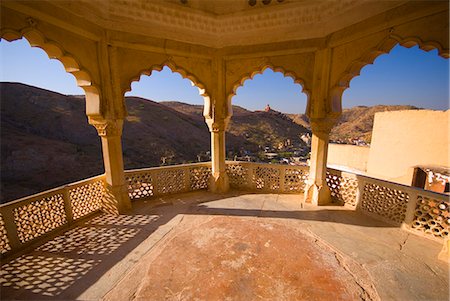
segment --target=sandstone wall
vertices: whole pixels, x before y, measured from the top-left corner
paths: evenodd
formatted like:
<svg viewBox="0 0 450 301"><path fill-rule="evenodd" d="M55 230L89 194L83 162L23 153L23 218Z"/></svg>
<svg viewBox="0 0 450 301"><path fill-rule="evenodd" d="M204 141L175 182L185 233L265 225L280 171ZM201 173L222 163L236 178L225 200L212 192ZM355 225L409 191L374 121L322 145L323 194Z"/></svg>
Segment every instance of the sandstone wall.
<svg viewBox="0 0 450 301"><path fill-rule="evenodd" d="M409 185L411 181L411 176L408 172L412 166L421 165L428 165L449 166L449 128L450 110L446 111L418 110L411 110L407 111L402 111L382 112L375 114L374 124L371 144L369 158L367 166L367 173L372 176Z"/></svg>
<svg viewBox="0 0 450 301"><path fill-rule="evenodd" d="M346 166L350 168L362 171L367 171L367 163L369 159L369 154L370 148L365 146L348 145L331 143L329 146L328 155L328 159L327 163L335 165Z"/></svg>

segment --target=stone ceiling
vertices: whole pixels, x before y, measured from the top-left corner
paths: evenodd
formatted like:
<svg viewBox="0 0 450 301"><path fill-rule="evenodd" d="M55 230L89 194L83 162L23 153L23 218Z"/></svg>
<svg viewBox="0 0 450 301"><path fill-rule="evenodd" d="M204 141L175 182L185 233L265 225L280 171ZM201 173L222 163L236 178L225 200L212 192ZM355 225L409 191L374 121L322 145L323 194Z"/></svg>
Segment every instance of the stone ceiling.
<svg viewBox="0 0 450 301"><path fill-rule="evenodd" d="M263 4L261 0L257 0L254 6L249 5L249 0L107 0L48 1L50 4L75 14L105 28L118 31L134 33L213 47L223 47L237 45L248 45L323 37L335 31L351 25L405 3L404 1L352 0L327 1L309 0L273 0L267 4Z"/></svg>
<svg viewBox="0 0 450 301"><path fill-rule="evenodd" d="M264 4L262 0L161 0L158 2L163 2L177 5L201 11L218 16L223 15L232 14L240 12L250 12L261 9L271 9L280 5L284 5L294 3L300 4L304 4L309 3L313 5L319 1L311 0L265 0ZM250 3L254 1L252 6Z"/></svg>

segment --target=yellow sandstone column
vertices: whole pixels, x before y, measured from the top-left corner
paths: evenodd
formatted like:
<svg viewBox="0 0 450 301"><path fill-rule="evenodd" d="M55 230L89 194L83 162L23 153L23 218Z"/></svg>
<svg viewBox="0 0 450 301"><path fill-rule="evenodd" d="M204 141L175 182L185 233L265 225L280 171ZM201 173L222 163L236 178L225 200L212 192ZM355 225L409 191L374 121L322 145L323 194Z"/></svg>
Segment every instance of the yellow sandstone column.
<svg viewBox="0 0 450 301"><path fill-rule="evenodd" d="M309 176L306 184L305 193L305 201L313 204L314 205L324 205L331 202L331 198L330 191L326 182L327 160L329 136L331 130L336 121L335 119L326 118L320 119L311 119L310 123L312 131L311 151Z"/></svg>
<svg viewBox="0 0 450 301"><path fill-rule="evenodd" d="M123 159L121 138L123 125L123 119L117 119L115 120L104 120L91 122L93 126L97 129L98 133L101 138L103 158L105 171L106 181L105 190L106 188L106 194L103 205L103 210L108 213L119 214L124 213L131 208L131 202L128 194L127 185L125 180Z"/></svg>
<svg viewBox="0 0 450 301"><path fill-rule="evenodd" d="M210 183L210 190L213 192L218 192L220 193L229 191L229 183L228 176L226 172L226 159L225 136L225 131L227 124L226 120L222 120L214 123L212 119L206 119L209 128L211 133L211 151L212 171L212 175Z"/></svg>

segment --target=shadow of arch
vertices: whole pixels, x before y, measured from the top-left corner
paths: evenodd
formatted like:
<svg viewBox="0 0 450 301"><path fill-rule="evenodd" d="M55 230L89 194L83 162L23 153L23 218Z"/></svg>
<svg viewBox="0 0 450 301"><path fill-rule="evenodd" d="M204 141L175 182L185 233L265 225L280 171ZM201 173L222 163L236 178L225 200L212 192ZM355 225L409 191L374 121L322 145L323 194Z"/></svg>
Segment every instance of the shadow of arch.
<svg viewBox="0 0 450 301"><path fill-rule="evenodd" d="M75 57L64 50L57 42L46 39L43 33L34 28L27 27L19 32L11 29L1 29L1 38L11 42L19 39L24 38L30 43L31 47L36 47L42 49L50 59L55 59L61 62L64 67L65 71L71 74L75 77L78 86L84 90L86 97L86 115L91 116L97 116L101 115L101 107L99 91L97 87L92 82L91 76L87 70L81 66Z"/></svg>
<svg viewBox="0 0 450 301"><path fill-rule="evenodd" d="M234 83L232 87L232 91L227 95L228 115L231 116L232 114L232 99L236 94L238 88L244 85L245 81L250 80L248 79L253 79L255 75L259 74L263 74L265 70L270 69L275 72L283 73L284 77L289 77L293 79L294 83L301 86L302 90L301 92L306 94L307 98L306 112L310 111L309 110L310 104L310 91L306 87L305 81L301 78L297 76L294 72L286 70L282 67L275 66L268 64L258 70L254 71L250 73L245 74L240 80Z"/></svg>
<svg viewBox="0 0 450 301"><path fill-rule="evenodd" d="M371 49L358 59L352 62L344 73L340 76L336 85L332 88L330 93L331 101L331 111L340 113L342 110L342 94L350 85L350 81L355 77L360 75L362 68L374 62L376 58L383 54L387 54L398 44L407 48L413 47L417 45L419 48L427 52L437 48L439 56L449 59L450 55L449 50L442 47L439 42L429 41L423 41L417 37L402 38L396 35L390 35L375 47Z"/></svg>
<svg viewBox="0 0 450 301"><path fill-rule="evenodd" d="M197 87L199 91L199 95L204 98L204 114L206 117L209 113L211 108L210 95L207 91L205 85L193 74L188 72L184 69L178 66L174 63L169 60L160 64L156 64L144 69L139 72L137 76L135 76L129 80L128 80L125 91L122 91L124 96L126 92L131 92L131 83L139 81L142 75L151 76L152 72L155 71L159 72L163 70L164 67L168 67L173 73L177 73L181 75L183 79L187 79L190 80L192 86Z"/></svg>

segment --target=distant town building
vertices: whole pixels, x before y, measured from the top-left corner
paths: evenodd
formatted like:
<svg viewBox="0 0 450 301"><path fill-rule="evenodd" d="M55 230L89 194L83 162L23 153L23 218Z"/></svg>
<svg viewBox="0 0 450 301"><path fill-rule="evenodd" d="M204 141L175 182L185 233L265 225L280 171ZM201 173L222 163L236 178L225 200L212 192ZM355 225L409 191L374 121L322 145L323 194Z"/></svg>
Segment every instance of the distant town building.
<svg viewBox="0 0 450 301"><path fill-rule="evenodd" d="M278 157L278 153L265 153L265 156L269 159L273 159L277 157Z"/></svg>
<svg viewBox="0 0 450 301"><path fill-rule="evenodd" d="M308 145L310 145L311 141L311 135L308 133L304 134L302 134L300 138L303 141Z"/></svg>

